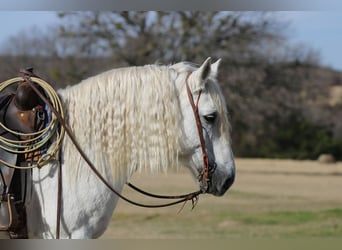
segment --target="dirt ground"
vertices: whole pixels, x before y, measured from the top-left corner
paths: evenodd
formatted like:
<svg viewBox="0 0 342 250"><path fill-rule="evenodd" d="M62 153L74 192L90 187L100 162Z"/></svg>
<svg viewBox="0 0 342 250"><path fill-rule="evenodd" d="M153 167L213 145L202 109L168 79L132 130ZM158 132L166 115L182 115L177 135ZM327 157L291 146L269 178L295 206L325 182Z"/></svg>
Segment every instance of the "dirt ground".
<svg viewBox="0 0 342 250"><path fill-rule="evenodd" d="M229 191L222 197L216 197L209 195L201 196L195 209L191 210L191 204L187 203L180 212L182 205L166 208L150 209L135 207L123 201L119 202L107 231L101 238L106 239L162 239L233 238L300 238L304 237L327 238L342 238L342 163L330 164L323 164L313 161L276 160L254 159L236 159L237 174L235 183ZM183 170L178 170L167 174L155 175L148 173L135 174L132 182L146 190L161 194L177 194L190 192L198 189L189 173ZM160 202L138 194L126 187L123 193L135 200L146 203L156 203Z"/></svg>

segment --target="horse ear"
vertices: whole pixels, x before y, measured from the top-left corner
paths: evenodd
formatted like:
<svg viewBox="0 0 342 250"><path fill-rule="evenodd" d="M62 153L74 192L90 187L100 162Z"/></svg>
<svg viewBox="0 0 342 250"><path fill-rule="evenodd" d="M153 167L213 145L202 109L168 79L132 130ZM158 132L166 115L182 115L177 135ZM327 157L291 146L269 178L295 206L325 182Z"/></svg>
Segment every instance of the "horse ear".
<svg viewBox="0 0 342 250"><path fill-rule="evenodd" d="M199 68L192 73L191 77L195 85L193 89L196 91L196 90L203 89L205 82L209 76L211 72L211 59L210 57L205 60L205 61Z"/></svg>
<svg viewBox="0 0 342 250"><path fill-rule="evenodd" d="M217 77L218 73L218 69L220 65L221 61L221 59L218 59L216 62L211 65L211 75L215 78Z"/></svg>

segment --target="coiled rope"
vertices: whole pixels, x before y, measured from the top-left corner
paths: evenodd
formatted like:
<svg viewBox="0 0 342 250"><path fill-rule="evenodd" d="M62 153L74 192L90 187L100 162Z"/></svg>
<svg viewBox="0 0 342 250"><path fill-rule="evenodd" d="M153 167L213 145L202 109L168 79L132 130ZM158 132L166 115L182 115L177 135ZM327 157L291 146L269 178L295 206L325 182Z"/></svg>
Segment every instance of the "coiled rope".
<svg viewBox="0 0 342 250"><path fill-rule="evenodd" d="M10 139L0 136L0 148L10 153L19 154L26 154L40 150L44 146L51 143L51 144L44 154L40 157L37 163L27 166L18 166L7 162L0 158L0 163L12 168L21 169L29 169L37 167L40 168L53 159L60 148L64 137L65 131L64 126L59 126L59 122L55 114L51 112L50 120L46 126L36 132L30 133L23 133L11 130L0 121L0 127L17 138L23 137L26 139ZM54 109L64 118L64 111L59 97L54 89L45 81L37 77L24 77L18 77L10 79L0 83L0 93L10 85L25 81L30 81L39 85L44 91Z"/></svg>

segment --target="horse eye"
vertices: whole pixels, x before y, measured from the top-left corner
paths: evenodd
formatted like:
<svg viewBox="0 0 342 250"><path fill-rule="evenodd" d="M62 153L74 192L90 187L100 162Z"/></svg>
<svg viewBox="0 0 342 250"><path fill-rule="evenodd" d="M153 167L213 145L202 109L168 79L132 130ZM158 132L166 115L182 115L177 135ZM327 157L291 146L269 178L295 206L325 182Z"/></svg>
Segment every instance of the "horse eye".
<svg viewBox="0 0 342 250"><path fill-rule="evenodd" d="M204 118L208 123L214 123L216 119L217 115L216 113L210 113L212 114L205 115Z"/></svg>

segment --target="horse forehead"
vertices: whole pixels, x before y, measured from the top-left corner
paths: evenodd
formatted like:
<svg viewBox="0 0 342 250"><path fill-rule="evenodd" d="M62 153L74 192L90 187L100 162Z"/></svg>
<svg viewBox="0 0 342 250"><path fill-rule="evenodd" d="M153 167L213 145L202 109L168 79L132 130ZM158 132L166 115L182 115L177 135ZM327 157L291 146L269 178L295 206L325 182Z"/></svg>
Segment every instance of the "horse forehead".
<svg viewBox="0 0 342 250"><path fill-rule="evenodd" d="M217 109L216 105L213 99L209 93L208 91L203 91L201 94L198 105L198 108L201 113L211 113L216 111Z"/></svg>

